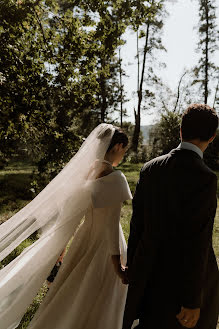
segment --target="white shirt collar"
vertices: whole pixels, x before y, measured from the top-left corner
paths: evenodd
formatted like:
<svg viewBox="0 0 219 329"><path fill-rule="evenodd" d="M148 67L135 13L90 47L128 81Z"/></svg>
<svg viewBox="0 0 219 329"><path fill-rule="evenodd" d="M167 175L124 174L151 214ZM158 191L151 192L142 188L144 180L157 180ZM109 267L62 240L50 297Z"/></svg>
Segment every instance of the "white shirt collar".
<svg viewBox="0 0 219 329"><path fill-rule="evenodd" d="M183 149L185 149L190 150L196 152L202 159L203 157L203 153L200 148L193 144L188 142L181 142L178 147L178 148Z"/></svg>

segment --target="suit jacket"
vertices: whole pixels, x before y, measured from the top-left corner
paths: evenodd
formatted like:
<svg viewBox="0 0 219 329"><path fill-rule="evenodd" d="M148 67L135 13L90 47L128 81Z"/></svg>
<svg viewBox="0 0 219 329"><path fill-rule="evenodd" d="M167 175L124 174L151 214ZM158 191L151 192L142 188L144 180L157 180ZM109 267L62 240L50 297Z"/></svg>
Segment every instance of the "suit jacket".
<svg viewBox="0 0 219 329"><path fill-rule="evenodd" d="M155 318L159 309L165 308L164 317L158 329L166 328L171 329L178 328L175 316L182 306L189 308L201 308L201 317L197 328L210 329L216 328L219 306L219 277L217 265L212 245L212 233L217 203L216 195L217 185L217 176L204 163L198 154L193 151L182 149L174 149L170 153L152 160L145 164L142 169L133 200L133 214L130 225L130 234L128 244L128 264L129 287L124 316L123 329L131 328L132 321L139 317L140 312L147 313L148 308L148 328L158 328L151 325L149 318ZM169 312L169 316L165 316Z"/></svg>

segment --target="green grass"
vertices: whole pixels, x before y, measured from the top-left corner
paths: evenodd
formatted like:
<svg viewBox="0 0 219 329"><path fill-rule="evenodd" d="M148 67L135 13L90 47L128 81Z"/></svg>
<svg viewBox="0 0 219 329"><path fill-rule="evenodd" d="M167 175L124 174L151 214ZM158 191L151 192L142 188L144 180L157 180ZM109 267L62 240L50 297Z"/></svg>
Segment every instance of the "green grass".
<svg viewBox="0 0 219 329"><path fill-rule="evenodd" d="M132 195L134 194L136 184L139 178L139 173L142 166L142 164L135 164L125 163L118 167L119 171L120 170L124 173L128 181ZM131 217L132 211L132 204L131 200L124 202L124 204L121 213L121 219L120 219L126 241L128 241L129 231L129 225Z"/></svg>
<svg viewBox="0 0 219 329"><path fill-rule="evenodd" d="M31 187L31 177L34 167L29 164L24 164L20 162L11 164L3 170L0 170L0 223L4 222L31 200L32 196L30 189ZM25 329L29 323L48 290L48 289L45 283L25 314L18 328L19 329ZM125 163L118 167L125 174L129 183L133 195L134 193L136 184L139 177L139 172L143 164L135 164ZM126 240L128 239L129 231L129 224L132 212L131 200L124 203L121 214L121 222ZM0 265L0 267L7 264L21 253L23 249L31 244L37 239L37 235L33 234L30 238L22 242ZM215 220L213 239L214 248L218 261L219 259L219 206L218 208ZM219 183L217 195L219 196ZM219 180L219 171L217 174Z"/></svg>
<svg viewBox="0 0 219 329"><path fill-rule="evenodd" d="M142 165L143 164L137 164L125 163L118 167L119 171L120 169L124 173L128 181L132 194L134 194L136 184L139 178L139 173L141 169Z"/></svg>
<svg viewBox="0 0 219 329"><path fill-rule="evenodd" d="M5 221L9 218L20 209L24 207L32 198L31 186L32 174L34 167L29 164L25 163L17 162L19 163L12 163L3 170L0 170L0 224Z"/></svg>

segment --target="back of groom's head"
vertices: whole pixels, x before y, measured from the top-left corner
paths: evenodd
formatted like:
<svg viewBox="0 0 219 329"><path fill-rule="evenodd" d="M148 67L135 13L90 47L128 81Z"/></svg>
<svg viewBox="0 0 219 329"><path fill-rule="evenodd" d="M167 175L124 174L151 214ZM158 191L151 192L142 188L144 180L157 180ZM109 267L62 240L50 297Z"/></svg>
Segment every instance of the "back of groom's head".
<svg viewBox="0 0 219 329"><path fill-rule="evenodd" d="M190 141L196 139L200 139L200 141L208 141L215 134L218 127L218 117L215 110L209 106L204 104L192 104L187 108L182 117L181 127L182 137L183 141Z"/></svg>

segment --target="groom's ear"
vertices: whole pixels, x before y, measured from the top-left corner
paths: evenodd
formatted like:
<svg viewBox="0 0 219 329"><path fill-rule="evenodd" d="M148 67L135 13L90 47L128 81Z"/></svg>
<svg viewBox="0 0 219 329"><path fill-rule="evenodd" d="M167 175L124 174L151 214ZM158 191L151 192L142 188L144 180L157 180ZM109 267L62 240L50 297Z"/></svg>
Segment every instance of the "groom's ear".
<svg viewBox="0 0 219 329"><path fill-rule="evenodd" d="M209 143L212 143L216 136L216 131L215 134L209 139Z"/></svg>

